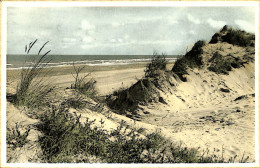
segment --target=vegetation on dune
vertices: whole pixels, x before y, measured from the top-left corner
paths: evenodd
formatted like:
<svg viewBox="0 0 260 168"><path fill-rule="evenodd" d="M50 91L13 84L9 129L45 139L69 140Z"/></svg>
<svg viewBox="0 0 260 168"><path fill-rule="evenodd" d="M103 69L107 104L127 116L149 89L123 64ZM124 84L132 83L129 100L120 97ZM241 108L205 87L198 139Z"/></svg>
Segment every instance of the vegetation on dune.
<svg viewBox="0 0 260 168"><path fill-rule="evenodd" d="M246 48L248 52L250 51L250 47L254 47L254 43L255 37L254 35L238 29L234 29L230 27L226 26L224 26L222 30L214 35L213 35L212 39L209 43L226 42L235 45L243 47L248 47ZM251 61L255 58L253 58L247 55L247 54L241 57L236 57L232 55L234 54L228 54L225 56L220 54L220 52L216 51L213 55L211 59L209 61L210 65L208 68L209 70L217 73L228 74L228 72L232 70L232 68L239 68L249 61Z"/></svg>
<svg viewBox="0 0 260 168"><path fill-rule="evenodd" d="M221 73L226 74L228 74L228 71L231 71L233 67L234 68L238 68L244 65L241 59L234 57L232 57L232 55L223 57L217 50L213 55L213 57L208 61L211 63L209 67L207 68L211 71L215 72L219 74Z"/></svg>
<svg viewBox="0 0 260 168"><path fill-rule="evenodd" d="M225 38L228 43L244 47L249 46L254 46L254 43L252 43L252 39L254 41L255 38L256 37L250 34L245 32L246 31L231 29L230 32L228 32L226 36L225 37Z"/></svg>
<svg viewBox="0 0 260 168"><path fill-rule="evenodd" d="M139 80L133 85L129 88L124 89L120 89L112 94L107 99L108 106L113 109L116 110L117 113L122 114L126 114L126 112L130 112L135 113L136 108L137 110L138 105L147 105L147 103L154 101L159 98L159 93L156 88L160 88L161 87L159 83L162 77L166 70L166 66L168 62L166 59L166 55L164 53L160 55L156 52L154 52L152 57L151 62L146 65L145 73L145 77L144 78Z"/></svg>
<svg viewBox="0 0 260 168"><path fill-rule="evenodd" d="M110 108L115 109L117 113L122 114L126 114L127 110L129 112L134 112L138 106L139 105L147 105L147 103L151 102L157 97L159 93L156 91L156 87L155 86L152 82L150 78L146 78L140 80L134 84L134 85L129 88L122 90L115 91L114 93L107 98L107 102Z"/></svg>
<svg viewBox="0 0 260 168"><path fill-rule="evenodd" d="M87 120L83 125L80 121L81 116L69 114L61 105L41 115L41 121L37 127L41 131L44 133L39 142L42 148L44 154L42 159L46 162L52 163L89 162L125 163L201 163L224 162L223 158L219 158L214 155L210 156L201 155L194 149L185 148L180 145L176 145L172 144L158 133L152 133L148 134L144 137L141 136L141 132L143 134L144 129L133 129L125 125L124 121L113 131L109 132L103 128L104 121L99 121L102 125L99 127L94 125L94 121Z"/></svg>
<svg viewBox="0 0 260 168"><path fill-rule="evenodd" d="M245 47L249 46L254 47L255 42L255 35L246 32L242 30L236 29L234 29L226 25L227 26L224 26L222 30L219 32L213 35L213 36L210 42L208 43L226 42L231 44L236 45L243 47Z"/></svg>
<svg viewBox="0 0 260 168"><path fill-rule="evenodd" d="M203 65L203 61L202 56L203 52L202 48L205 44L205 42L203 41L199 41L197 42L196 42L191 50L183 56L176 60L176 61L172 69L172 70L182 81L186 81L185 75L187 75L188 74L187 69L189 68L193 68L202 67ZM209 43L212 43L225 42L243 47L253 47L254 45L254 41L255 37L253 34L247 33L244 31L236 29L233 29L227 26L224 26L222 30L214 35ZM210 65L208 68L211 71L218 73L228 74L228 71L231 71L233 67L234 68L238 68L242 66L247 61L243 61L241 58L235 57L230 54L224 57L219 52L215 52L212 57L209 61ZM246 60L250 58L243 58L244 59Z"/></svg>
<svg viewBox="0 0 260 168"><path fill-rule="evenodd" d="M190 68L195 68L200 66L203 64L201 54L202 56L203 51L202 48L205 44L205 41L198 40L200 41L197 41L189 52L188 52L183 56L177 59L172 69L172 70L175 74L179 76L179 77L182 81L186 81L186 78L183 76L187 74L188 74L187 69Z"/></svg>
<svg viewBox="0 0 260 168"><path fill-rule="evenodd" d="M168 62L166 59L166 54L164 53L161 54L163 55L160 55L156 52L154 52L150 63L146 65L145 73L145 77L148 78L148 77L153 78L155 78L161 74L157 71L164 71L166 70L166 66Z"/></svg>
<svg viewBox="0 0 260 168"><path fill-rule="evenodd" d="M49 50L38 59L32 66L32 67L21 69L21 74L20 81L17 86L15 95L8 95L7 99L11 101L15 104L19 106L36 107L43 106L46 102L43 100L46 96L53 88L40 77L39 76L40 74L44 76L44 74L48 72L42 72L43 70L47 65L50 61L47 56L51 50ZM37 41L36 39L35 41L30 43L28 49L26 45L25 53L29 54L30 50L34 45ZM38 53L38 55L39 55L44 47L48 42L46 42L41 48Z"/></svg>
<svg viewBox="0 0 260 168"><path fill-rule="evenodd" d="M87 75L80 76L81 71L85 68L85 66L81 67L76 67L73 62L74 72L75 70L75 76L72 74L75 80L73 84L71 84L71 89L74 89L87 96L90 97L94 98L96 94L96 90L95 87L96 81L92 78L89 79L90 73L85 74Z"/></svg>

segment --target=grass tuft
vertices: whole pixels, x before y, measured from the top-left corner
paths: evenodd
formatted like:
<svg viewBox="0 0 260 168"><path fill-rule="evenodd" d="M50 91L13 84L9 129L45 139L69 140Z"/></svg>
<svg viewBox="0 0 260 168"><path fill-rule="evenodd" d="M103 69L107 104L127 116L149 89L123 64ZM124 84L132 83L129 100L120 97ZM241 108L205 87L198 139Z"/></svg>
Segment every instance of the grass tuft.
<svg viewBox="0 0 260 168"><path fill-rule="evenodd" d="M95 86L96 82L93 78L89 79L88 78L90 75L90 73L87 73L87 74L80 77L80 74L85 67L86 66L80 67L76 67L73 62L74 72L75 70L75 76L72 74L75 80L73 84L71 85L71 89L74 89L85 95L87 95L89 97L94 98L97 92L96 91Z"/></svg>
<svg viewBox="0 0 260 168"><path fill-rule="evenodd" d="M48 93L52 90L51 86L45 82L42 78L38 76L44 74L43 70L47 65L50 61L47 57L48 53L52 50L49 50L49 51L42 55L32 66L32 67L22 69L20 81L17 86L16 93L13 97L12 99L16 105L22 106L33 107L38 107L44 105L45 103L44 99ZM25 51L26 51L28 55L30 50L36 42L37 40L34 41L29 44L29 48L27 51L27 46ZM40 50L38 54L40 54L41 49L46 45L46 42Z"/></svg>
<svg viewBox="0 0 260 168"><path fill-rule="evenodd" d="M153 56L150 63L146 65L145 74L146 79L147 77L154 78L159 76L158 71L164 71L166 70L166 66L168 62L166 59L166 54L162 53L162 55L159 55L156 51L155 53L154 51Z"/></svg>

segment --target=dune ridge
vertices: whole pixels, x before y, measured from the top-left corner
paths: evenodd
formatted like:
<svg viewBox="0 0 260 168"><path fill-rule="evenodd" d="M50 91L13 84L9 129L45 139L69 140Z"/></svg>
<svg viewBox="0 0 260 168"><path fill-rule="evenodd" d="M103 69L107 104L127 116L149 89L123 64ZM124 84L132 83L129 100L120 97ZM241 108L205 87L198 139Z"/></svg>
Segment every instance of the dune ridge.
<svg viewBox="0 0 260 168"><path fill-rule="evenodd" d="M213 36L209 43L200 41L183 57L179 59L184 61L177 61L173 67L172 71L160 72L161 78L156 80L147 78L147 81L154 83L154 87L151 89L152 95L147 104L139 100L136 103L136 107L131 110L126 105L125 114L136 120L163 127L166 136L168 136L174 141L181 141L190 147L198 147L201 151L208 150L214 153L227 157L236 155L241 156L246 155L251 156L253 162L254 154L254 113L255 75L254 58L255 60L254 43L254 36L243 31L239 31L243 37L248 35L250 39L248 43L239 45L232 44L226 36L236 30L226 26ZM139 81L126 91L130 96L124 93L115 97L110 98L112 108L117 108L116 102L122 105L122 102L132 103L129 97L136 98L135 94L146 94L139 91L143 86L142 81ZM218 67L221 71L216 70L211 67L217 66L216 57L220 57L223 65ZM197 59L197 65L187 62L186 64L185 59L193 56L193 59ZM180 71L176 68L178 63L187 65Z"/></svg>

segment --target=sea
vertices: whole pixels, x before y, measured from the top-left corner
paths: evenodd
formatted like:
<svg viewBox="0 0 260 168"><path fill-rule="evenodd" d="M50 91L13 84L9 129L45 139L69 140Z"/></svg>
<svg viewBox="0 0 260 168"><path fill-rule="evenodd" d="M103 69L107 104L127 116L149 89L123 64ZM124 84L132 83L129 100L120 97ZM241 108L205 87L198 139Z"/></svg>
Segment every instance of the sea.
<svg viewBox="0 0 260 168"><path fill-rule="evenodd" d="M46 67L54 67L71 66L74 64L81 64L91 66L98 66L123 65L141 63L147 63L151 61L152 55L48 55L45 60L49 62ZM42 56L38 55L7 55L7 70L13 70L27 68L29 68ZM166 59L170 62L172 62L176 60L179 56L180 55L166 55Z"/></svg>

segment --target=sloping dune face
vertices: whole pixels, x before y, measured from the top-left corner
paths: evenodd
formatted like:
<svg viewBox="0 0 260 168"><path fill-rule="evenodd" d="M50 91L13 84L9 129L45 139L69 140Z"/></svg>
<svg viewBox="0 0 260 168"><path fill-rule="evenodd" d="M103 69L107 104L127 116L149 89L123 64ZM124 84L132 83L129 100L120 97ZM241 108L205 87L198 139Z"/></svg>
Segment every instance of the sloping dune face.
<svg viewBox="0 0 260 168"><path fill-rule="evenodd" d="M174 82L174 86L170 88L171 92L159 92L167 104L157 103L150 105L145 109L149 114L144 116L144 121L165 128L164 133L175 141L180 141L190 147L198 148L202 151L210 151L218 155L223 155L226 159L237 155L237 159L243 156L249 156L250 161L254 162L254 132L255 120L254 116L255 98L255 67L254 63L255 57L254 36L242 31L237 32L243 38L249 38L248 42L231 44L230 40L231 36L226 37L230 32L234 32L235 30L225 26L221 31L216 33L210 43L206 43L200 46L200 53L191 51L185 55L182 59L193 56L196 57L198 64L187 63L184 69L187 73L175 73L176 68L172 70L178 77L174 75L169 78ZM188 55L191 53L195 53L195 55Z"/></svg>
<svg viewBox="0 0 260 168"><path fill-rule="evenodd" d="M227 159L234 157L238 160L249 156L248 161L254 162L254 133L255 119L254 115L255 99L255 58L254 35L225 26L213 36L211 42L198 41L191 50L184 56L178 59L170 72L161 72L159 79L144 79L151 81L150 85L158 89L150 89L150 98L148 102L143 101L133 102L139 105L133 109L126 109L125 115L132 110L132 118L154 125L158 126L165 135L175 142L180 142L189 147L193 147L198 149L202 152L210 152ZM133 91L135 87L131 87L123 92L127 96L119 95L113 98L112 105L117 103L130 101L128 98L134 99L135 95L130 93L138 93L137 91ZM140 84L143 88L143 90L152 88L142 84L141 80L134 85Z"/></svg>

